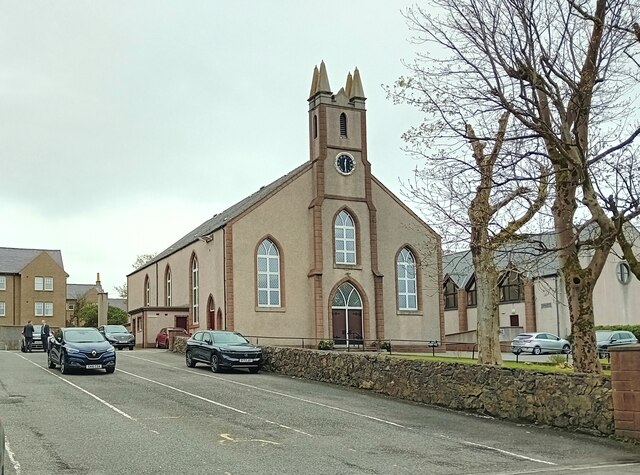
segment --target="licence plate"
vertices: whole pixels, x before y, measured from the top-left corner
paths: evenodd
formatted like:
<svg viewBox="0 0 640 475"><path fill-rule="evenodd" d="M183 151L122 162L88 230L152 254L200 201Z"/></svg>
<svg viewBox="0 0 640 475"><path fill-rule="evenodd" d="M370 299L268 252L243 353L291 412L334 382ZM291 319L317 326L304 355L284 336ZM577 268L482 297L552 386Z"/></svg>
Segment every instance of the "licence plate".
<svg viewBox="0 0 640 475"><path fill-rule="evenodd" d="M100 364L89 364L91 365L86 365L86 369L102 369L102 365Z"/></svg>
<svg viewBox="0 0 640 475"><path fill-rule="evenodd" d="M253 361L253 359L239 359L240 363L249 363Z"/></svg>

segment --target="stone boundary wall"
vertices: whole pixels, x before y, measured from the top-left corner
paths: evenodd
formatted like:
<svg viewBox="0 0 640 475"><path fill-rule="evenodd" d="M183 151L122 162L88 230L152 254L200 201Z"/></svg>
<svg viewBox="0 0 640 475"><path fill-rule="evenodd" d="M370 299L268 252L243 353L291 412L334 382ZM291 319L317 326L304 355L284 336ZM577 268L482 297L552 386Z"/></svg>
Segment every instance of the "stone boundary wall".
<svg viewBox="0 0 640 475"><path fill-rule="evenodd" d="M552 426L602 436L614 435L613 397L610 378L576 373L549 373L479 365L403 359L380 353L372 354L262 346L266 371L334 384L370 390L392 397L459 410L473 412L513 421ZM176 336L174 350L184 352L184 338Z"/></svg>

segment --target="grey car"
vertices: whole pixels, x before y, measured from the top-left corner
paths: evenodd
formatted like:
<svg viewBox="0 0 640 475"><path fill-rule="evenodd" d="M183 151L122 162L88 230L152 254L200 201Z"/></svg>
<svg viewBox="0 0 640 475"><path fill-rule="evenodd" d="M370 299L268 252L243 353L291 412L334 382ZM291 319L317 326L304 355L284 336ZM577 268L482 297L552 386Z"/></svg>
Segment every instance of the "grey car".
<svg viewBox="0 0 640 475"><path fill-rule="evenodd" d="M518 334L511 343L511 349L513 354L528 353L535 355L539 355L545 353L562 353L566 354L570 353L571 347L569 341L561 338L554 334L545 332L532 332L526 333Z"/></svg>
<svg viewBox="0 0 640 475"><path fill-rule="evenodd" d="M596 339L598 352L598 356L601 358L607 357L609 347L622 345L637 344L638 340L632 332L621 330L596 330Z"/></svg>

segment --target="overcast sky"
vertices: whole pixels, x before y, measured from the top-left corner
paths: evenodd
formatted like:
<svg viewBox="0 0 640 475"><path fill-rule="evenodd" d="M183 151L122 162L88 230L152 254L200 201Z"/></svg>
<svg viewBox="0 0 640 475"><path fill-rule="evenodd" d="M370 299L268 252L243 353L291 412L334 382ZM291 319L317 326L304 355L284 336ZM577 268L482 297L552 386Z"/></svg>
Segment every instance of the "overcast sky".
<svg viewBox="0 0 640 475"><path fill-rule="evenodd" d="M416 163L402 152L402 132L419 121L419 114L406 106L394 106L380 86L389 85L405 72L400 60L412 58L417 50L400 11L412 2L385 0L325 0L321 2L249 0L46 1L4 0L0 16L0 202L2 217L0 247L61 249L69 283L93 283L99 271L104 288L115 298L114 286L123 284L137 255L160 252L198 225L308 160L308 96L314 66L324 59L333 93L345 84L347 73L359 67L367 102L369 160L374 175L400 196L400 181L409 179Z"/></svg>

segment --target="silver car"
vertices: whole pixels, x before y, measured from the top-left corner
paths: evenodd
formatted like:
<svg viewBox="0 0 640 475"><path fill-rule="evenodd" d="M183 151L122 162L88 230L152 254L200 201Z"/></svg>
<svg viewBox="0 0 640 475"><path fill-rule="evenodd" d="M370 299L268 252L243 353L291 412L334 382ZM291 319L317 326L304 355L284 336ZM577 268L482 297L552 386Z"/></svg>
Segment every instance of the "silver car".
<svg viewBox="0 0 640 475"><path fill-rule="evenodd" d="M614 346L634 344L638 344L638 340L632 332L620 330L598 330L596 333L596 338L598 354L600 358L605 358L608 354L608 348Z"/></svg>
<svg viewBox="0 0 640 475"><path fill-rule="evenodd" d="M553 334L544 332L521 333L515 337L511 344L511 349L513 354L530 353L534 355L539 355L543 353L560 353L569 354L571 347L569 341L561 338Z"/></svg>

